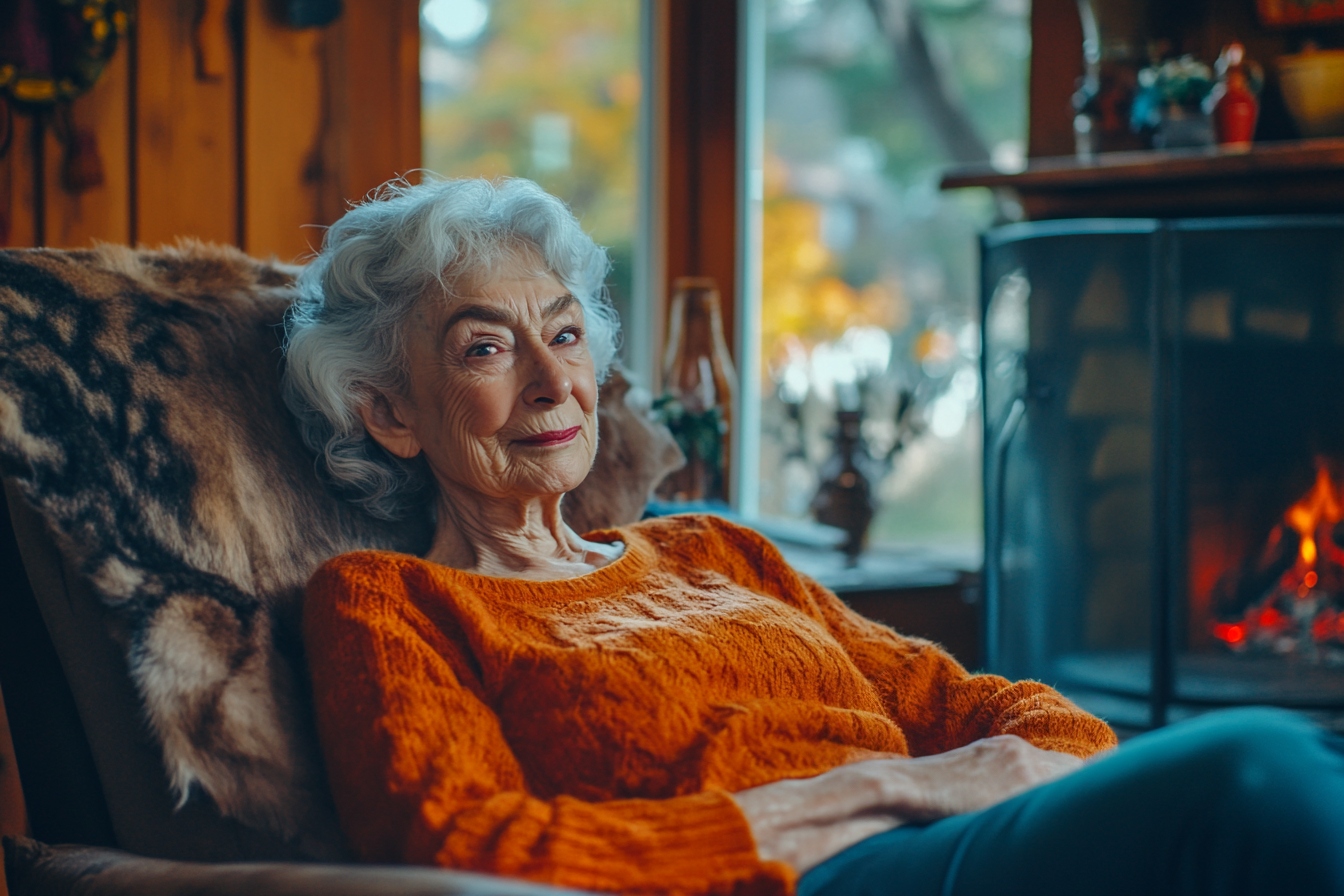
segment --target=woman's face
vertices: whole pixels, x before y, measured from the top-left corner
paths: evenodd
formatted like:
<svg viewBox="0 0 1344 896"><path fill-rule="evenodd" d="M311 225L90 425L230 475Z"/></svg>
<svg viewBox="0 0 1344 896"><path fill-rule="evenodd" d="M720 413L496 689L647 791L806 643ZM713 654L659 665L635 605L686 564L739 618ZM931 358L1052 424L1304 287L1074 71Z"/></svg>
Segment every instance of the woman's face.
<svg viewBox="0 0 1344 896"><path fill-rule="evenodd" d="M597 385L580 303L552 275L535 276L537 257L527 255L501 266L493 280L458 290L464 295L422 298L409 323L406 341L411 375L405 396L388 396L389 406L365 412L371 433L388 449L405 458L423 452L441 488L463 487L493 498L536 497L561 494L575 488L588 475L597 447Z"/></svg>

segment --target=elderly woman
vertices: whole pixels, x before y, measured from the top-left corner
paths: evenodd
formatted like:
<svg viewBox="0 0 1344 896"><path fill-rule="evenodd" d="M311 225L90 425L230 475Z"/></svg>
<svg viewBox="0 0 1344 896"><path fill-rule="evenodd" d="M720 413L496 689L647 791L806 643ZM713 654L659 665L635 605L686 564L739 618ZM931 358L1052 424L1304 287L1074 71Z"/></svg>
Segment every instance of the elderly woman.
<svg viewBox="0 0 1344 896"><path fill-rule="evenodd" d="M766 539L715 517L679 516L580 535L563 522L561 500L588 475L595 455L597 387L617 351L617 320L603 293L608 261L562 204L526 180L393 183L329 228L320 254L304 271L289 330L287 396L331 480L371 513L391 517L429 501L437 527L424 557L366 551L333 558L310 581L304 631L331 788L347 835L361 858L485 871L593 890L633 893L1096 893L1344 891L1342 755L1334 741L1288 714L1251 710L1140 738L1099 762L1083 763L1116 745L1112 730L1042 684L969 674L941 649L860 618L827 590L790 568Z"/></svg>

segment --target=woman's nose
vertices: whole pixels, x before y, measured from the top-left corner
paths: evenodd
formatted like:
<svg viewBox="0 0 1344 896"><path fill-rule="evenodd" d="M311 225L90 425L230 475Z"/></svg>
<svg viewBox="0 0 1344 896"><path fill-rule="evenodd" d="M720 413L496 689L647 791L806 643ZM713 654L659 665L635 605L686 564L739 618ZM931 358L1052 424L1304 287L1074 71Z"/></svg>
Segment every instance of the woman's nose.
<svg viewBox="0 0 1344 896"><path fill-rule="evenodd" d="M572 381L565 367L552 353L548 347L538 346L532 351L531 378L523 393L523 399L527 404L546 407L563 405L568 399L572 390Z"/></svg>

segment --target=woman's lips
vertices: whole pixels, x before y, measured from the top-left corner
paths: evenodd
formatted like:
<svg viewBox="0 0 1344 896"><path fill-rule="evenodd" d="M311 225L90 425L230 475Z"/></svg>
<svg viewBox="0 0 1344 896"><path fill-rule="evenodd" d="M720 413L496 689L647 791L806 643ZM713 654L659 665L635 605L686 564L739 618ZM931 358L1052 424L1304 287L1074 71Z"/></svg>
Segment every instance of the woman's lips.
<svg viewBox="0 0 1344 896"><path fill-rule="evenodd" d="M522 444L534 446L547 446L563 444L573 440L581 430L581 426L577 425L566 429L544 432L517 441Z"/></svg>

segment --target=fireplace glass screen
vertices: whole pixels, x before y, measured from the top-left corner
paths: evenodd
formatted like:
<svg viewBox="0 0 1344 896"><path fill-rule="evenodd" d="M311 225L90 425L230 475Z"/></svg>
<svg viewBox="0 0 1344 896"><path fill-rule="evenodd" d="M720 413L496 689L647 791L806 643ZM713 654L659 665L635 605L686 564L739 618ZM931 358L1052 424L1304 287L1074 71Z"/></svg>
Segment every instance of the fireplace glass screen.
<svg viewBox="0 0 1344 896"><path fill-rule="evenodd" d="M1043 222L1001 228L984 238L984 363L986 430L986 657L993 672L1048 681L1117 724L1146 727L1222 705L1271 704L1300 707L1333 724L1344 719L1344 359L1344 217Z"/></svg>

